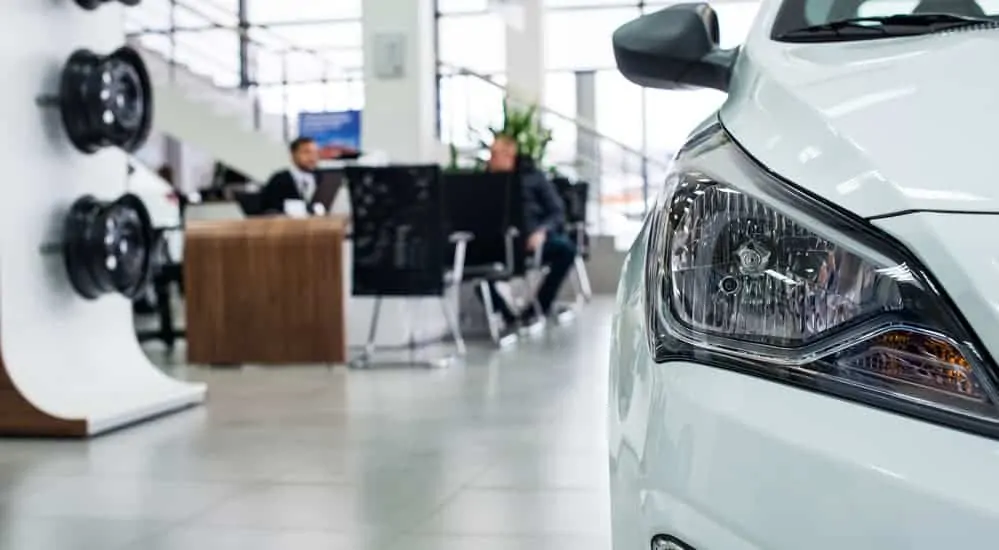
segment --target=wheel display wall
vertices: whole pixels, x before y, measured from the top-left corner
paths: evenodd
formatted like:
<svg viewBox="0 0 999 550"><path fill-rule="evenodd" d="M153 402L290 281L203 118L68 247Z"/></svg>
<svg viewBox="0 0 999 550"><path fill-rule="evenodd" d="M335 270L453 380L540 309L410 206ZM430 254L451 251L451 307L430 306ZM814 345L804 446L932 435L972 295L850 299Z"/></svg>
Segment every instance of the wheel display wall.
<svg viewBox="0 0 999 550"><path fill-rule="evenodd" d="M3 0L0 4L0 72L7 79L0 91L0 169L5 176L0 183L0 434L89 436L199 403L205 398L205 386L172 380L151 364L136 341L129 299L112 293L91 301L79 296L70 284L61 254L44 254L39 251L62 239L63 222L71 204L84 194L111 201L126 192L126 155L110 147L85 156L75 149L65 135L58 110L36 107L37 96L58 93L62 66L73 52L83 47L100 52L112 51L125 43L122 21L124 4L110 1L92 12L80 8L74 0Z"/></svg>

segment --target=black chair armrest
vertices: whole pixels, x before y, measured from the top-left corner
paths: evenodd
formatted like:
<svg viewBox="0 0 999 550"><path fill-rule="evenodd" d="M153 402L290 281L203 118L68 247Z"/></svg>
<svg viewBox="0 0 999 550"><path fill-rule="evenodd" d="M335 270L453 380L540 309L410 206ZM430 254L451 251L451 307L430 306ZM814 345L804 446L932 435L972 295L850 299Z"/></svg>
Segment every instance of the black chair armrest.
<svg viewBox="0 0 999 550"><path fill-rule="evenodd" d="M448 239L455 247L455 252L451 270L451 274L455 283L460 284L465 279L465 268L466 254L468 243L475 238L472 233L464 231L457 231L450 234Z"/></svg>

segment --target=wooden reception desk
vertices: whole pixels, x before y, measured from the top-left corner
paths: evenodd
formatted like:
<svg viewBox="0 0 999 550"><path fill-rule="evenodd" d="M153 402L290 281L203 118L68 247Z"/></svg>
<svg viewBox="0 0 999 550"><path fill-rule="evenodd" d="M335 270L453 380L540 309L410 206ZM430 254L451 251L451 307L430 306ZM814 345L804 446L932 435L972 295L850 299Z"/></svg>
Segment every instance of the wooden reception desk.
<svg viewBox="0 0 999 550"><path fill-rule="evenodd" d="M345 363L346 357L345 310L343 253L346 219L333 217L302 219L278 218L193 222L187 224L184 257L188 362L202 364L248 364Z"/></svg>

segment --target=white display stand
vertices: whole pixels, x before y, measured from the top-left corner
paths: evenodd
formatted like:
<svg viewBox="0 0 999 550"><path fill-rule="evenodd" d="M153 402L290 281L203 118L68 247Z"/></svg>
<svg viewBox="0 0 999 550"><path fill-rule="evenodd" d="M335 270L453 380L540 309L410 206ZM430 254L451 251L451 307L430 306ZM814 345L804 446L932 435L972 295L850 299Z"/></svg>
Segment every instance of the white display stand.
<svg viewBox="0 0 999 550"><path fill-rule="evenodd" d="M0 434L86 437L203 402L206 386L177 381L165 375L147 360L136 339L130 303L121 296L106 296L94 301L83 300L72 292L60 255L42 255L42 245L60 241L63 221L70 204L84 193L111 200L126 192L126 155L119 150L105 150L86 156L73 149L63 131L57 110L37 108L35 97L56 92L62 64L76 48L87 48L104 55L125 44L120 3L109 3L92 13L81 9L71 0L4 0L0 5L0 74L6 76L0 101L0 166L3 174L0 207Z"/></svg>

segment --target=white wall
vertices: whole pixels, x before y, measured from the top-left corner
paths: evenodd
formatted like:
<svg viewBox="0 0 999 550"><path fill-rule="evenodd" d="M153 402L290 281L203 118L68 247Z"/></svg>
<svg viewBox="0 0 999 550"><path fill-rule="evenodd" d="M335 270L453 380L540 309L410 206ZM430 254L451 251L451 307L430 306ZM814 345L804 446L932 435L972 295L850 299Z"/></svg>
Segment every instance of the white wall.
<svg viewBox="0 0 999 550"><path fill-rule="evenodd" d="M95 12L85 12L70 0L4 0L0 5L0 73L6 77L0 103L0 160L6 177L0 201L0 340L4 364L17 389L38 408L56 417L86 419L94 432L202 400L205 388L174 382L151 366L135 338L129 301L117 295L93 301L81 300L70 288L60 255L41 255L41 245L60 241L64 217L71 202L87 192L111 200L125 191L127 165L122 151L106 150L83 156L72 148L63 132L57 111L36 107L35 96L56 92L63 63L76 48L84 47L106 54L124 43L120 4L112 3Z"/></svg>
<svg viewBox="0 0 999 550"><path fill-rule="evenodd" d="M211 184L214 173L215 160L213 156L192 145L174 141L179 147L179 156L175 159L179 164L173 166L174 170L175 185L181 192L190 193L205 188ZM160 132L153 132L145 146L134 154L138 160L154 171L171 162L168 155L168 141L172 140Z"/></svg>

